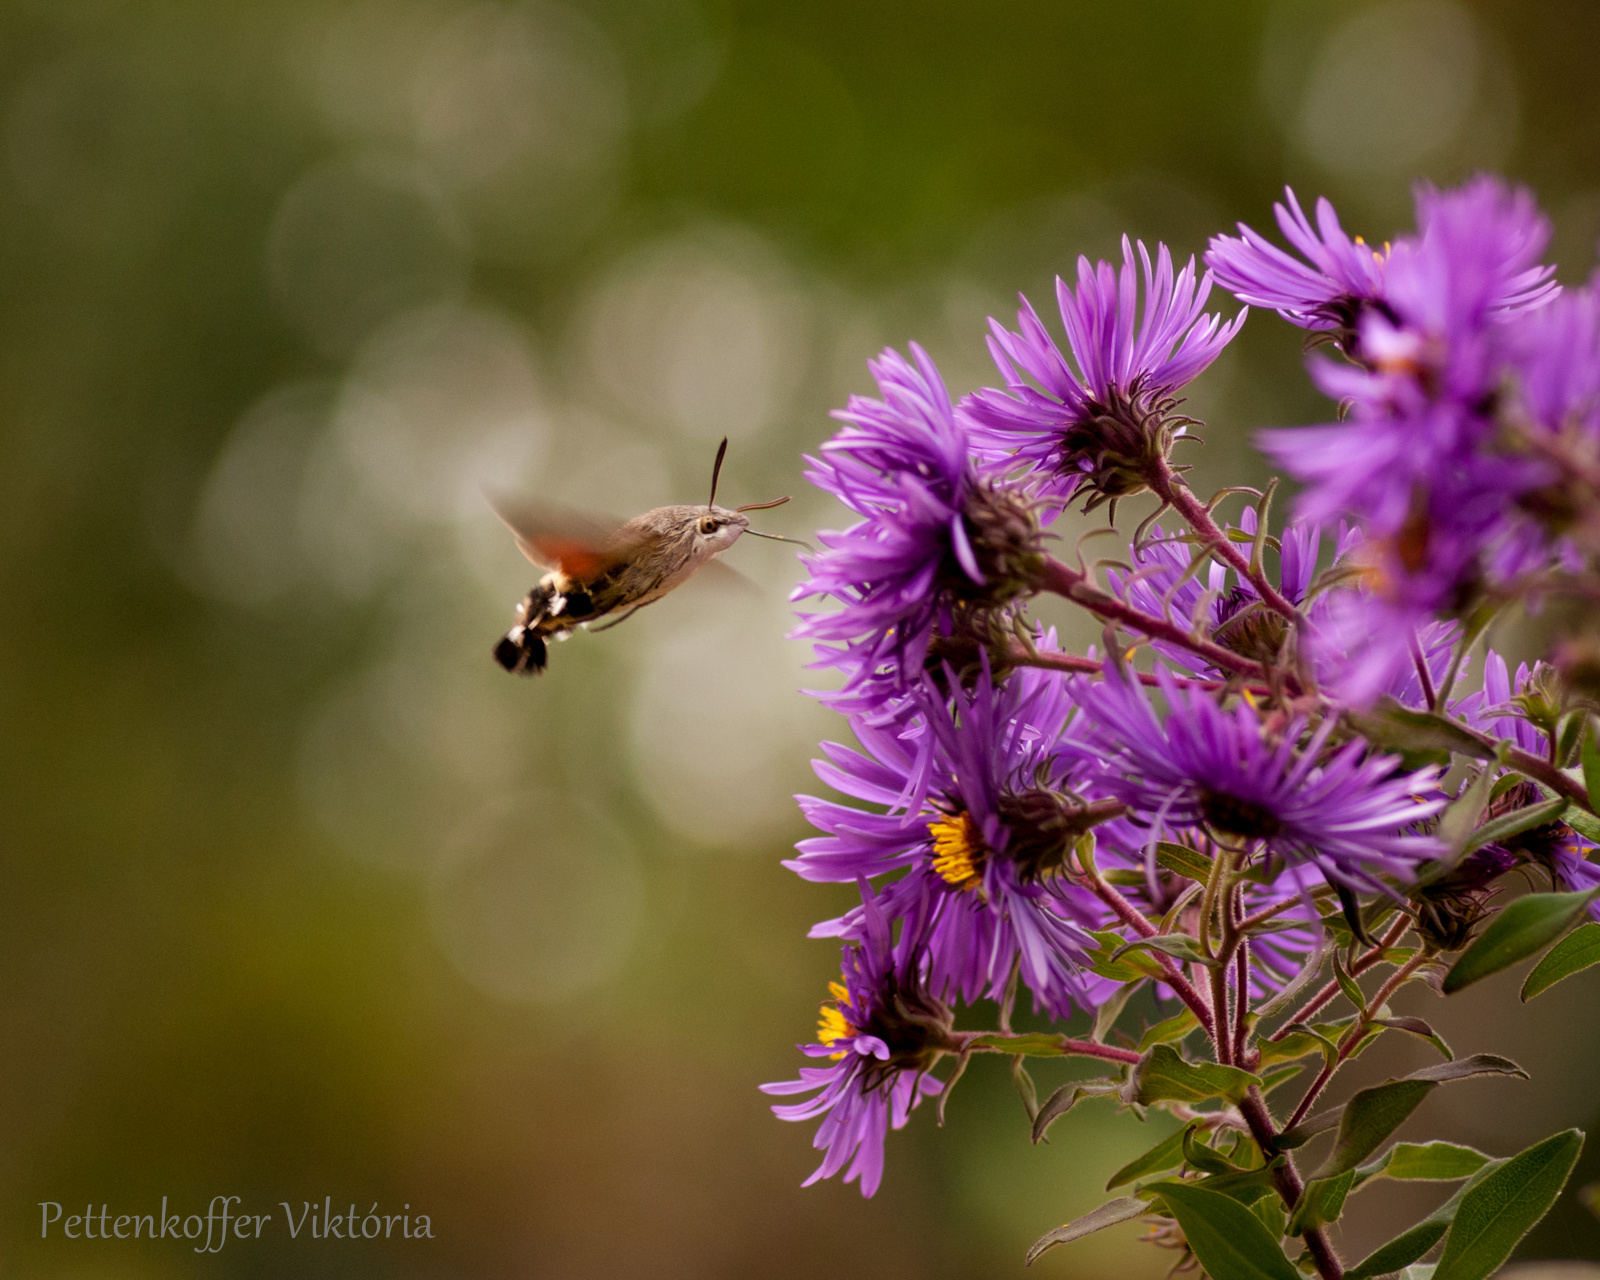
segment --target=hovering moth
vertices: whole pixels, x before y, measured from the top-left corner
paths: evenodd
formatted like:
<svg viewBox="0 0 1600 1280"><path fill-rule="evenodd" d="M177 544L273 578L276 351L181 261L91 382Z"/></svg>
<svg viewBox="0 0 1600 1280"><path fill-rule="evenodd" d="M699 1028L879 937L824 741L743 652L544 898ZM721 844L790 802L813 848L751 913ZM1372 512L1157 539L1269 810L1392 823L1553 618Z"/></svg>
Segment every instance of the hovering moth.
<svg viewBox="0 0 1600 1280"><path fill-rule="evenodd" d="M511 530L523 555L546 573L515 609L513 625L494 647L494 659L510 673L531 676L543 673L548 663L548 638L562 639L579 626L597 631L609 629L676 589L745 533L780 541L795 541L750 529L746 512L769 509L790 501L790 497L729 509L715 505L717 485L729 441L723 438L714 463L710 497L705 505L671 505L654 508L618 526L579 514L542 507L528 508L491 499L491 506Z"/></svg>

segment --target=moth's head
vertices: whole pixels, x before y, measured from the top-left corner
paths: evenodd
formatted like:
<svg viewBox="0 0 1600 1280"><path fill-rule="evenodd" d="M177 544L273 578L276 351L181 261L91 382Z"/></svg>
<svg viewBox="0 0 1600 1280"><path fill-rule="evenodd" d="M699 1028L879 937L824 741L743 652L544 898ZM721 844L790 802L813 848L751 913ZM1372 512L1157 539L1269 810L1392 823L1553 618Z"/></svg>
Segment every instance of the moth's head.
<svg viewBox="0 0 1600 1280"><path fill-rule="evenodd" d="M749 518L740 512L712 505L701 508L694 525L695 550L707 557L729 548L749 527Z"/></svg>

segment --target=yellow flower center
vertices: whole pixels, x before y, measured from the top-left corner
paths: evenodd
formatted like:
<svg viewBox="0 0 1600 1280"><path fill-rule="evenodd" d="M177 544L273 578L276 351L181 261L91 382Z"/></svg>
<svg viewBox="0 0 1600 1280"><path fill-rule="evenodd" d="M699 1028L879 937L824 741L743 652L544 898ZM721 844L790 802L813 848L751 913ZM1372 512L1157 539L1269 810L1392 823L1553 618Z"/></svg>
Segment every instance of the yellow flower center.
<svg viewBox="0 0 1600 1280"><path fill-rule="evenodd" d="M832 1004L823 1004L819 1009L818 1042L824 1046L831 1045L839 1040L855 1036L859 1032L845 1017L840 1008ZM850 1005L848 989L841 982L829 982L830 994L846 1008ZM842 1050L830 1056L834 1061L843 1058L846 1052Z"/></svg>
<svg viewBox="0 0 1600 1280"><path fill-rule="evenodd" d="M954 815L935 819L927 823L933 843L933 870L946 882L961 890L978 890L982 883L981 865L986 851L971 815L964 810Z"/></svg>

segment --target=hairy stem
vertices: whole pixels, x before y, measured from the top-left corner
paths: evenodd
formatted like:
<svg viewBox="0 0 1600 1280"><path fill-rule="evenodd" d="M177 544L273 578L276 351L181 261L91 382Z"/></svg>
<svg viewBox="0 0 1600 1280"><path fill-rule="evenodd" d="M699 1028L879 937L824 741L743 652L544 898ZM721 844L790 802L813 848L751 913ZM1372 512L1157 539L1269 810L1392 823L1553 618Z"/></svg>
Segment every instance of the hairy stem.
<svg viewBox="0 0 1600 1280"><path fill-rule="evenodd" d="M1266 682L1268 677L1261 664L1241 656L1208 639L1194 635L1180 625L1146 613L1122 602L1091 584L1087 575L1052 558L1047 558L1038 581L1041 588L1077 603L1104 621L1116 622L1154 639L1161 639L1185 648L1218 668Z"/></svg>
<svg viewBox="0 0 1600 1280"><path fill-rule="evenodd" d="M1183 975L1172 960L1160 952L1150 952L1151 957L1162 967L1162 979L1195 1015L1199 1023L1208 1035L1214 1035L1216 1026L1211 1008L1203 996ZM1090 889L1127 925L1143 938L1155 937L1158 932L1156 927L1094 869L1086 871Z"/></svg>
<svg viewBox="0 0 1600 1280"><path fill-rule="evenodd" d="M1157 497L1176 510L1204 541L1204 549L1233 568L1240 578L1249 581L1265 604L1292 622L1299 623L1300 613L1266 577L1265 573L1253 567L1249 558L1230 541L1205 507L1170 466L1166 458L1158 456L1146 473L1146 482Z"/></svg>
<svg viewBox="0 0 1600 1280"><path fill-rule="evenodd" d="M1351 976L1359 975L1381 961L1384 953L1399 940L1411 923L1409 917L1402 915L1373 948L1354 961L1347 970ZM1341 993L1337 980L1330 980L1277 1030L1268 1038L1271 1042L1280 1040L1290 1033L1289 1028L1299 1022L1303 1022Z"/></svg>
<svg viewBox="0 0 1600 1280"><path fill-rule="evenodd" d="M1252 1087L1240 1105L1239 1110L1257 1144L1269 1159L1277 1153L1276 1142L1278 1134L1266 1103L1258 1089ZM1303 1237L1318 1273L1325 1280L1343 1280L1343 1267L1327 1236L1325 1227L1307 1229ZM1304 1184L1297 1170L1292 1153L1284 1153L1284 1161L1274 1169L1274 1183L1287 1209L1292 1212L1304 1191Z"/></svg>

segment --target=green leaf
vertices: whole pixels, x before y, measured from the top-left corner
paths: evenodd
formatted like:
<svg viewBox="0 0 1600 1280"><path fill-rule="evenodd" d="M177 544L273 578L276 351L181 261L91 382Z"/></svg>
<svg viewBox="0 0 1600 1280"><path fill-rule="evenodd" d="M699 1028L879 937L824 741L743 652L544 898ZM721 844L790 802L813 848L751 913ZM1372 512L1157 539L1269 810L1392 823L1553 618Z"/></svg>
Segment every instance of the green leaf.
<svg viewBox="0 0 1600 1280"><path fill-rule="evenodd" d="M1213 864L1211 859L1202 853L1183 845L1167 842L1158 842L1155 859L1161 867L1182 877L1204 884L1209 878Z"/></svg>
<svg viewBox="0 0 1600 1280"><path fill-rule="evenodd" d="M1359 1010L1366 1010L1365 995L1344 966L1340 954L1336 951L1333 956L1333 965L1335 977L1342 993Z"/></svg>
<svg viewBox="0 0 1600 1280"><path fill-rule="evenodd" d="M1569 808L1563 819L1572 829L1592 842L1600 843L1600 819L1586 810L1575 806ZM1548 794L1548 789L1540 788Z"/></svg>
<svg viewBox="0 0 1600 1280"><path fill-rule="evenodd" d="M1594 718L1590 716L1582 745L1581 764L1590 813L1600 812L1594 807L1600 803L1600 744L1597 744L1596 735L1600 730Z"/></svg>
<svg viewBox="0 0 1600 1280"><path fill-rule="evenodd" d="M1419 1081L1435 1085L1486 1074L1509 1075L1527 1079L1527 1073L1510 1060L1491 1054L1475 1054L1465 1058L1445 1062L1411 1073L1400 1080L1385 1082L1390 1085ZM1347 1104L1341 1104L1311 1116L1277 1138L1276 1144L1279 1149L1286 1150L1300 1146L1322 1132L1342 1124ZM1319 1177L1333 1170L1319 1170ZM1374 1087L1382 1090L1384 1085Z"/></svg>
<svg viewBox="0 0 1600 1280"><path fill-rule="evenodd" d="M1571 804L1564 796L1518 809L1486 822L1475 830L1466 842L1464 851L1469 853L1489 843L1499 843L1532 829L1559 820Z"/></svg>
<svg viewBox="0 0 1600 1280"><path fill-rule="evenodd" d="M1557 943L1540 961L1529 974L1522 987L1521 1000L1526 1002L1563 979L1600 962L1600 924L1591 921L1582 925Z"/></svg>
<svg viewBox="0 0 1600 1280"><path fill-rule="evenodd" d="M1146 955L1135 953L1126 959L1114 961L1110 959L1111 953L1123 944L1123 938L1115 930L1099 930L1090 932L1100 945L1088 953L1091 971L1098 975L1120 982L1129 983L1148 977L1161 977L1164 972L1157 961Z"/></svg>
<svg viewBox="0 0 1600 1280"><path fill-rule="evenodd" d="M1191 1063L1183 1059L1170 1044L1158 1044L1145 1053L1122 1092L1123 1101L1132 1104L1147 1104L1165 1100L1191 1103L1221 1096L1235 1103L1240 1102L1250 1087L1261 1083L1259 1077L1235 1067L1212 1063Z"/></svg>
<svg viewBox="0 0 1600 1280"><path fill-rule="evenodd" d="M1190 1126L1184 1131L1183 1142L1184 1161L1190 1168L1203 1173L1229 1174L1241 1171L1238 1167L1206 1143L1194 1127Z"/></svg>
<svg viewBox="0 0 1600 1280"><path fill-rule="evenodd" d="M1297 1000L1301 992L1317 978L1332 947L1332 941L1325 934L1320 940L1316 951L1309 956L1299 973L1279 992L1257 1010L1262 1019L1270 1018L1287 1009Z"/></svg>
<svg viewBox="0 0 1600 1280"><path fill-rule="evenodd" d="M1400 1180L1453 1181L1470 1177L1490 1162L1490 1157L1472 1148L1441 1141L1423 1144L1397 1143L1379 1160L1358 1170L1358 1186L1374 1177L1384 1176Z"/></svg>
<svg viewBox="0 0 1600 1280"><path fill-rule="evenodd" d="M1072 1241L1106 1228L1141 1216L1150 1211L1150 1206L1139 1197L1122 1197L1104 1204L1090 1213L1041 1236L1029 1249L1024 1262L1030 1266L1040 1256L1054 1246Z"/></svg>
<svg viewBox="0 0 1600 1280"><path fill-rule="evenodd" d="M1177 1014L1147 1029L1141 1038L1138 1048L1141 1053L1156 1044L1180 1041L1198 1026L1197 1018L1191 1010L1186 1008Z"/></svg>
<svg viewBox="0 0 1600 1280"><path fill-rule="evenodd" d="M1098 1009L1090 1038L1099 1043L1103 1043L1132 995L1144 985L1146 979L1142 978L1122 984Z"/></svg>
<svg viewBox="0 0 1600 1280"><path fill-rule="evenodd" d="M1595 896L1595 892L1529 894L1508 904L1453 966L1445 977L1442 988L1445 995L1451 994L1536 953L1555 940L1575 922Z"/></svg>
<svg viewBox="0 0 1600 1280"><path fill-rule="evenodd" d="M1436 877L1439 869L1447 869L1455 865L1465 853L1471 836L1478 826L1488 803L1490 790L1494 780L1495 769L1487 765L1480 769L1470 783L1464 787L1440 817L1437 832L1452 853L1430 867Z"/></svg>
<svg viewBox="0 0 1600 1280"><path fill-rule="evenodd" d="M1294 1062L1277 1068L1273 1070L1261 1073L1262 1083L1260 1087L1263 1095L1269 1094L1280 1085L1299 1074L1304 1069L1305 1063Z"/></svg>
<svg viewBox="0 0 1600 1280"><path fill-rule="evenodd" d="M1192 1184L1226 1196L1242 1204L1249 1205L1275 1192L1275 1170L1282 1162L1281 1157L1269 1166L1253 1170L1236 1169L1230 1172L1206 1176Z"/></svg>
<svg viewBox="0 0 1600 1280"><path fill-rule="evenodd" d="M1380 1247L1354 1267L1346 1271L1344 1280L1369 1280L1373 1277L1401 1271L1431 1250L1446 1233L1464 1197L1476 1184L1507 1161L1492 1160L1446 1202L1417 1224Z"/></svg>
<svg viewBox="0 0 1600 1280"><path fill-rule="evenodd" d="M1069 1082L1058 1087L1042 1105L1030 1101L1027 1092L1023 1092L1024 1103L1028 1106L1032 1120L1031 1141L1036 1144L1046 1141L1046 1134L1051 1124L1065 1114L1078 1102L1086 1098L1110 1096L1117 1093L1122 1085L1117 1081L1101 1079ZM1013 1063L1020 1063L1021 1058L1014 1058ZM1024 1088L1019 1078L1019 1091Z"/></svg>
<svg viewBox="0 0 1600 1280"><path fill-rule="evenodd" d="M1427 1040L1447 1060L1453 1060L1454 1054L1440 1035L1423 1019L1408 1015L1386 1017L1374 1019L1374 1024L1390 1029L1400 1030Z"/></svg>
<svg viewBox="0 0 1600 1280"><path fill-rule="evenodd" d="M1494 751L1480 736L1451 719L1431 712L1411 710L1386 697L1368 714L1346 713L1344 719L1354 730L1378 746L1409 751L1443 750L1478 759L1493 759Z"/></svg>
<svg viewBox="0 0 1600 1280"><path fill-rule="evenodd" d="M1336 1220L1340 1215L1345 1199L1353 1184L1356 1175L1354 1170L1348 1170L1330 1179L1315 1179L1307 1184L1289 1221L1287 1234L1300 1235L1307 1230Z"/></svg>
<svg viewBox="0 0 1600 1280"><path fill-rule="evenodd" d="M1434 1280L1483 1280L1499 1269L1525 1234L1546 1214L1561 1192L1582 1149L1584 1134L1574 1128L1542 1141L1516 1155L1466 1191L1451 1226Z"/></svg>
<svg viewBox="0 0 1600 1280"><path fill-rule="evenodd" d="M1318 1179L1328 1179L1354 1169L1371 1155L1438 1085L1435 1081L1401 1079L1359 1090L1344 1107L1334 1148L1323 1165L1312 1177Z"/></svg>
<svg viewBox="0 0 1600 1280"><path fill-rule="evenodd" d="M1180 1129L1114 1173L1104 1189L1109 1191L1152 1173L1178 1167L1183 1162L1183 1146L1187 1129Z"/></svg>
<svg viewBox="0 0 1600 1280"><path fill-rule="evenodd" d="M1212 1280L1302 1280L1267 1227L1246 1206L1220 1193L1184 1183L1168 1182L1153 1185L1181 1227L1191 1250Z"/></svg>
<svg viewBox="0 0 1600 1280"><path fill-rule="evenodd" d="M1109 956L1109 962L1114 964L1130 953L1146 949L1159 951L1185 962L1211 966L1217 963L1215 958L1207 955L1196 938L1183 934L1162 934L1125 943Z"/></svg>
<svg viewBox="0 0 1600 1280"><path fill-rule="evenodd" d="M1325 1041L1307 1032L1297 1031L1289 1034L1280 1040L1267 1040L1260 1043L1260 1066L1265 1067L1278 1062L1291 1062L1324 1048Z"/></svg>

